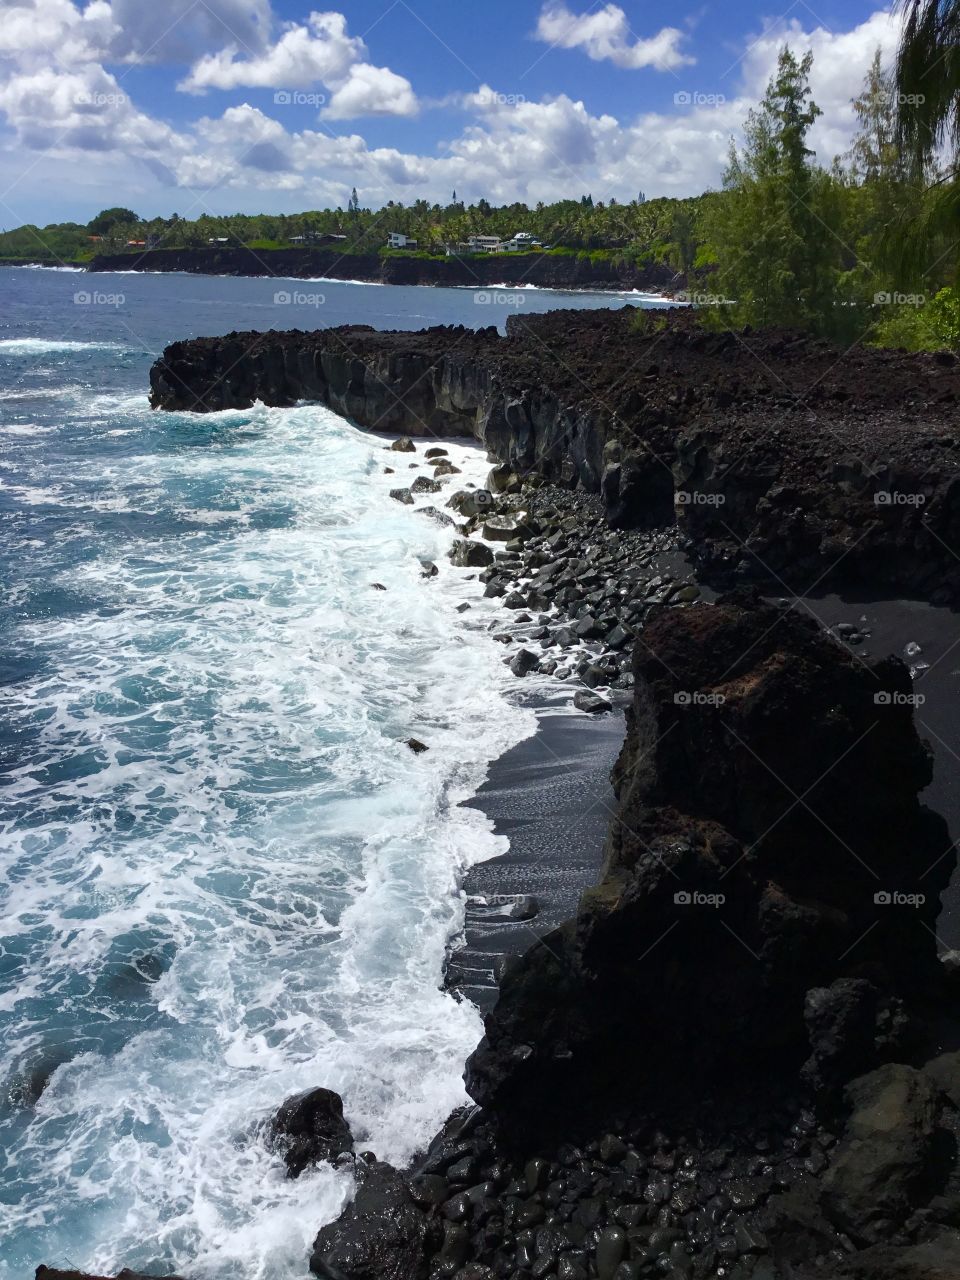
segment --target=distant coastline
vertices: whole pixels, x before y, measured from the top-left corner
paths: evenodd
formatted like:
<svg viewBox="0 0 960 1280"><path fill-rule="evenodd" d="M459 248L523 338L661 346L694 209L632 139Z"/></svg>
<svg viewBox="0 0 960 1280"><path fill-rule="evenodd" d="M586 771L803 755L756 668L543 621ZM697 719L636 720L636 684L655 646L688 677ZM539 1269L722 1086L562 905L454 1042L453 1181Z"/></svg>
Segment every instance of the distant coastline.
<svg viewBox="0 0 960 1280"><path fill-rule="evenodd" d="M185 272L194 274L286 278L349 280L398 285L473 286L484 288L525 286L583 291L634 290L668 294L684 287L684 278L667 266L656 264L640 267L570 255L555 255L539 253L440 258L347 254L334 250L303 248L258 250L220 246L207 248L154 249L141 252L100 255L85 265L92 272L140 271L145 272ZM26 262L11 263L7 265L33 265Z"/></svg>

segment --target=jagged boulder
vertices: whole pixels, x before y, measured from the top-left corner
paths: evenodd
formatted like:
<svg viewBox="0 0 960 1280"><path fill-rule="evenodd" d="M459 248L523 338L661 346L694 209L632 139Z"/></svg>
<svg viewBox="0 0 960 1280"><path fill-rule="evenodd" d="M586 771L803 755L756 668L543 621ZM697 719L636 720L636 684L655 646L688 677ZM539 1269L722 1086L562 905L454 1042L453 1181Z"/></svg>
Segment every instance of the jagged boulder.
<svg viewBox="0 0 960 1280"><path fill-rule="evenodd" d="M828 1217L860 1245L877 1243L893 1234L919 1204L926 1203L946 1182L956 1151L955 1142L938 1143L939 1090L925 1073L902 1064L888 1064L850 1083L846 1091L852 1110L842 1139L824 1177L822 1202Z"/></svg>
<svg viewBox="0 0 960 1280"><path fill-rule="evenodd" d="M270 1143L281 1153L291 1177L297 1177L309 1166L324 1161L332 1161L340 1154L353 1151L354 1143L351 1131L344 1117L342 1099L334 1092L321 1087L288 1098L278 1110L268 1130Z"/></svg>
<svg viewBox="0 0 960 1280"><path fill-rule="evenodd" d="M618 799L600 882L583 894L577 916L534 946L508 974L465 1076L472 1096L497 1114L505 1130L531 1141L569 1129L571 1114L601 1117L669 1086L671 1095L711 1096L721 1080L745 1089L779 1071L794 1074L819 1051L825 1086L834 1089L902 1048L911 1010L938 991L943 980L933 933L941 891L955 862L946 826L916 800L930 776L930 759L912 724L907 670L895 659L865 664L832 641L804 616L734 594L715 605L665 611L649 625L634 660L635 691L624 749L613 774ZM817 1021L815 989L830 989L839 979L863 982L855 1013L836 1008Z"/></svg>
<svg viewBox="0 0 960 1280"><path fill-rule="evenodd" d="M355 1198L338 1220L322 1228L316 1238L310 1262L311 1272L325 1280L417 1280L425 1273L426 1261L440 1244L436 1225L415 1203L405 1178L388 1164L378 1162L368 1165L357 1163L358 1186Z"/></svg>

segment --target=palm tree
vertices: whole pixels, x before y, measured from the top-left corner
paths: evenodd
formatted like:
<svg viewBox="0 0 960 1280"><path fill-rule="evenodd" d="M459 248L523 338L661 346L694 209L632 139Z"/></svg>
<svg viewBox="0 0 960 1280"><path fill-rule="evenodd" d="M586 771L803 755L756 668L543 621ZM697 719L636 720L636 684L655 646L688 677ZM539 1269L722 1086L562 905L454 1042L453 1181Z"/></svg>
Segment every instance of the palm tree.
<svg viewBox="0 0 960 1280"><path fill-rule="evenodd" d="M960 222L960 0L898 0L905 17L895 71L898 138L921 194L918 200L918 216L901 238L901 260L906 271L915 276L922 273L945 238L948 243L947 255L957 255L955 239Z"/></svg>

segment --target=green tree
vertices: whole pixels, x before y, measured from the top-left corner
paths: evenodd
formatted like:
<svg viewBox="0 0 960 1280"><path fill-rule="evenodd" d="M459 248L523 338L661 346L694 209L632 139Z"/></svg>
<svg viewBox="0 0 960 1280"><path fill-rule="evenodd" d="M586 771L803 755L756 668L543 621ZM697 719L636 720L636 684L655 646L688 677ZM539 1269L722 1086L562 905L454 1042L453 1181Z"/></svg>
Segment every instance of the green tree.
<svg viewBox="0 0 960 1280"><path fill-rule="evenodd" d="M960 223L960 0L898 0L905 17L896 65L897 137L912 168L912 176L919 190L916 215L902 219L895 240L902 276L914 280L928 279L934 265L955 280L958 261L956 231Z"/></svg>
<svg viewBox="0 0 960 1280"><path fill-rule="evenodd" d="M707 231L718 265L716 284L721 292L735 299L737 318L756 325L783 324L828 331L836 326L835 290L840 246L836 233L841 214L831 177L813 164L813 153L807 146L807 133L821 112L812 100L809 82L812 54L798 61L789 48L784 48L759 108L750 112L745 125L745 146L741 153L733 146L724 180L725 198L714 204Z"/></svg>
<svg viewBox="0 0 960 1280"><path fill-rule="evenodd" d="M122 207L117 207L101 211L88 225L88 230L91 235L107 235L116 225L130 225L139 223L141 219L137 214L130 210Z"/></svg>

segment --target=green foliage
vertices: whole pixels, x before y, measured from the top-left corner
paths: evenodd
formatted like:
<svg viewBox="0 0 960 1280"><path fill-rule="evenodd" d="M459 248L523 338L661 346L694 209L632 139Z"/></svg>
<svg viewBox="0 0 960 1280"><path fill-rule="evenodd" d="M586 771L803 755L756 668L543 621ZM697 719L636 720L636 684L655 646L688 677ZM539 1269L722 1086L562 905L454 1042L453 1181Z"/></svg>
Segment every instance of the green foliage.
<svg viewBox="0 0 960 1280"><path fill-rule="evenodd" d="M724 183L726 199L716 204L707 219L707 233L718 264L710 292L735 298L734 319L756 325L784 324L826 332L837 329L836 282L841 265L840 210L832 177L812 163L813 154L806 144L808 131L821 113L811 99L809 80L812 58L809 53L800 61L785 47L759 108L750 112L745 125L745 146L742 152L732 148Z"/></svg>
<svg viewBox="0 0 960 1280"><path fill-rule="evenodd" d="M922 306L903 305L892 308L875 325L872 340L875 345L902 348L909 351L960 350L960 291L952 288L944 288Z"/></svg>
<svg viewBox="0 0 960 1280"><path fill-rule="evenodd" d="M121 207L102 210L87 226L87 230L90 235L99 236L107 235L117 226L127 227L134 226L141 221L138 215L128 209Z"/></svg>

